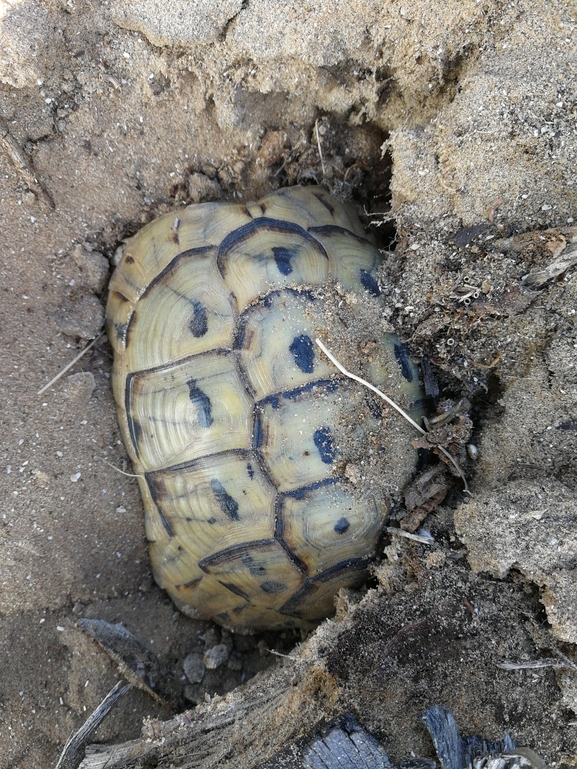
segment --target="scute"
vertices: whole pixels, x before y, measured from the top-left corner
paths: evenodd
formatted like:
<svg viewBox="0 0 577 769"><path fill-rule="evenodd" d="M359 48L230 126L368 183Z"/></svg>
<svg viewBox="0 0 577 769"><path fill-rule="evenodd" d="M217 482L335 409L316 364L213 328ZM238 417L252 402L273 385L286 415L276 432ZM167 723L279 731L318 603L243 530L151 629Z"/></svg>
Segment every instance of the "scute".
<svg viewBox="0 0 577 769"><path fill-rule="evenodd" d="M245 632L263 628L308 627L331 612L335 593L342 587L359 585L375 552L391 505L388 488L400 488L410 477L416 463L407 428L395 425L390 435L382 436L382 409L363 388L344 378L316 347L315 338L326 333L350 334L350 347L357 348L365 338L354 327L345 329L325 299L325 292L339 290L354 313L381 300L376 271L381 259L355 215L321 188L282 189L253 204L200 204L156 219L127 243L122 261L111 279L106 325L115 354L113 385L122 435L139 481L145 508L145 524L155 578L184 612ZM367 359L365 375L403 400L406 407L422 398L416 368L397 338L369 327L364 333L381 341ZM385 475L364 476L363 464L378 460Z"/></svg>

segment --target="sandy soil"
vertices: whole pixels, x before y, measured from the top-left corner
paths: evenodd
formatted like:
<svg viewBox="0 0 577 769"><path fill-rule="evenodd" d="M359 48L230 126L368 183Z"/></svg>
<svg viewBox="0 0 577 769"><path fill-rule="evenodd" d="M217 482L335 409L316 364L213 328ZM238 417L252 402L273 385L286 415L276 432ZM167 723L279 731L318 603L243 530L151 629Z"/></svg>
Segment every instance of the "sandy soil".
<svg viewBox="0 0 577 769"><path fill-rule="evenodd" d="M381 222L388 318L416 355L429 359L443 398L470 397L478 457L470 466L471 498L456 487L427 525L438 541L428 561L422 545L391 546L377 579L379 601L388 595L398 623L434 604L423 586L436 568L441 575L456 559L460 572L450 572L452 600L472 584L487 618L482 647L501 650L495 659L481 650L467 658L475 673L464 692L459 664L451 664L417 701L420 708L440 698L458 711L463 731L509 732L533 746L555 768L577 763L577 687L574 669L517 671L490 703L496 658L564 655L575 662L577 638L577 270L570 264L539 279L539 272L569 251L576 236L577 8L565 2L471 0L384 2L375 0L279 4L273 0L156 3L67 0L8 0L0 6L0 222L1 229L0 376L2 399L0 554L0 767L51 766L69 734L117 680L117 670L75 624L79 615L123 622L182 677L182 659L223 642L231 652L228 665L206 673L202 683L188 686L188 706L232 689L276 661L266 648L290 649L295 637L234 638L181 616L151 581L137 489L120 442L110 387L111 350L104 338L55 385L37 394L101 330L110 260L120 242L158 214L204 199L254 199L282 185L317 182L358 205L367 222ZM385 674L375 680L381 699L362 692L368 650L386 648L378 630L355 635L355 619L346 619L347 644L339 646L340 630L313 649L333 688L316 709L318 717L348 707L402 758L408 758L412 743L426 750L420 727ZM132 692L96 736L100 741L116 742L138 736L143 715L169 716L143 694ZM503 617L513 615L524 642L502 639ZM286 739L306 729L305 709L293 713ZM259 759L271 756L275 740L269 740ZM530 705L519 694L531 689Z"/></svg>

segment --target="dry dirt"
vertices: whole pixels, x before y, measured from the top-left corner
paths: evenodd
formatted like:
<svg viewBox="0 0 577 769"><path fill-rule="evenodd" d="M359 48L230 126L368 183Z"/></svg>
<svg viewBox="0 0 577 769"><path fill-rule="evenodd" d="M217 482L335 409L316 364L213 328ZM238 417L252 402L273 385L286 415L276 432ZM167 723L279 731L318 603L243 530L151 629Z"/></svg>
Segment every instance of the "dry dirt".
<svg viewBox="0 0 577 769"><path fill-rule="evenodd" d="M478 457L469 466L471 497L457 485L426 525L435 537L435 546L393 543L358 611L341 599L340 622L327 623L300 653L312 663L261 675L253 685L266 690L282 680L295 690L280 719L269 713L259 725L266 733L254 754L245 739L235 756L236 766L251 767L335 712L351 708L397 760L431 750L417 716L431 703L453 707L463 731L498 736L506 729L557 768L577 765L577 673L569 667L505 672L496 665L544 657L577 661L577 270L571 264L540 281L535 275L572 247L577 206L577 7L565 1L381 0L212 1L5 0L0 6L0 140L1 348L0 675L0 768L53 766L66 739L118 678L115 668L75 624L80 615L124 623L181 676L184 656L223 643L232 651L230 662L187 689L188 703L211 715L204 697L229 691L276 660L265 649L290 650L295 637L234 638L181 616L151 581L136 482L113 468L130 471L119 436L110 386L111 350L104 338L56 384L37 394L101 330L109 262L121 241L160 213L207 199L253 199L282 185L317 182L357 205L387 250L383 272L388 319L416 355L428 361L442 398L469 397ZM169 716L143 694L132 692L97 733L96 741L118 742L138 736L143 715ZM223 745L205 760L199 766L226 766ZM412 621L416 630L408 639L399 630Z"/></svg>

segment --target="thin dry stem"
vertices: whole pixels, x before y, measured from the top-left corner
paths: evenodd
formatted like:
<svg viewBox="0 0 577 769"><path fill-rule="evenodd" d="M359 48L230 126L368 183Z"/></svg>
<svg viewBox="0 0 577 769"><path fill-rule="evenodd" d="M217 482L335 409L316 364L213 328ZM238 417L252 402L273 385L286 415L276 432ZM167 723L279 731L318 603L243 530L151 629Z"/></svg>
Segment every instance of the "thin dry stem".
<svg viewBox="0 0 577 769"><path fill-rule="evenodd" d="M323 157L322 152L320 138L318 128L318 118L315 122L315 131L320 159L323 176L324 179L325 173L325 166Z"/></svg>
<svg viewBox="0 0 577 769"><path fill-rule="evenodd" d="M144 480L146 479L143 475L130 473L124 471L118 468L110 462L104 458L104 462L114 469L116 471L123 475L128 476L126 477L140 478Z"/></svg>
<svg viewBox="0 0 577 769"><path fill-rule="evenodd" d="M94 339L68 364L46 385L38 391L37 395L41 395L54 384L71 368L100 340L103 335L101 334Z"/></svg>
<svg viewBox="0 0 577 769"><path fill-rule="evenodd" d="M320 339L316 338L316 343L323 352L341 373L366 387L374 392L391 406L399 413L416 429L425 436L426 431L422 428L399 406L379 389L367 381L356 375L348 371L332 354L325 346Z"/></svg>
<svg viewBox="0 0 577 769"><path fill-rule="evenodd" d="M426 431L422 428L399 406L379 389L367 381L356 375L348 371L332 354L325 346L318 337L315 341L320 348L341 373L366 387L374 392L391 406L422 434L427 435ZM441 446L436 446L456 469L464 484L464 489L465 493L470 493L468 487L465 477L457 462L447 450Z"/></svg>

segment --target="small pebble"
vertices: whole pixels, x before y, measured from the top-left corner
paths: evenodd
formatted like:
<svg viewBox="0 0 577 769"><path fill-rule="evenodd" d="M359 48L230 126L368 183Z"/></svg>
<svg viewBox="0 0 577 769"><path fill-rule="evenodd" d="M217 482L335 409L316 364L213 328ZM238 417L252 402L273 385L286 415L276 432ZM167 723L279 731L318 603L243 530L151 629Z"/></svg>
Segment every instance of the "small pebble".
<svg viewBox="0 0 577 769"><path fill-rule="evenodd" d="M216 628L210 627L201 637L204 642L207 649L211 647L215 646L220 643L221 638L220 634Z"/></svg>
<svg viewBox="0 0 577 769"><path fill-rule="evenodd" d="M203 660L205 667L210 670L216 669L227 661L229 656L229 650L225 644L219 644L207 650L204 655Z"/></svg>
<svg viewBox="0 0 577 769"><path fill-rule="evenodd" d="M183 665L184 671L186 676L191 683L200 683L204 677L205 671L205 667L201 653L190 653L184 658Z"/></svg>
<svg viewBox="0 0 577 769"><path fill-rule="evenodd" d="M477 447L473 444L467 444L467 448L466 446L468 456L473 460L477 460L479 457L479 451Z"/></svg>

